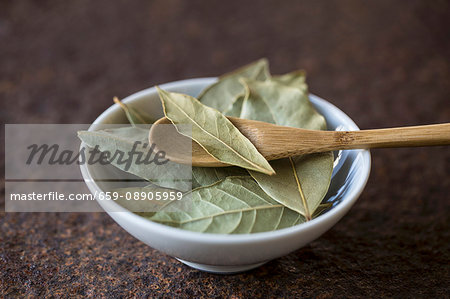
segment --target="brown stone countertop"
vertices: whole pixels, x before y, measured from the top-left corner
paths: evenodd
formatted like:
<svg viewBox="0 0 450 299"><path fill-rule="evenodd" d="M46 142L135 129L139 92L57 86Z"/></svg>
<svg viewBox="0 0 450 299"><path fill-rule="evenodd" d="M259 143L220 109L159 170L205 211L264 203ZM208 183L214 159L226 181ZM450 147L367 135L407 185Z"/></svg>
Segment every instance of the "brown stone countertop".
<svg viewBox="0 0 450 299"><path fill-rule="evenodd" d="M301 68L307 70L310 90L335 104L352 117L362 129L446 122L450 122L450 1L444 1L184 1L180 0L132 1L44 1L0 1L0 90L2 123L90 123L111 104L113 95L122 97L155 84L188 78L217 75L262 57L269 58L273 74ZM136 240L121 228L105 213L0 213L0 297L30 296L79 297L295 297L339 298L364 297L408 297L447 298L450 291L450 151L448 147L372 150L373 168L367 187L354 207L333 229L303 248L249 272L226 276L205 273L192 269ZM4 210L4 186L0 207Z"/></svg>

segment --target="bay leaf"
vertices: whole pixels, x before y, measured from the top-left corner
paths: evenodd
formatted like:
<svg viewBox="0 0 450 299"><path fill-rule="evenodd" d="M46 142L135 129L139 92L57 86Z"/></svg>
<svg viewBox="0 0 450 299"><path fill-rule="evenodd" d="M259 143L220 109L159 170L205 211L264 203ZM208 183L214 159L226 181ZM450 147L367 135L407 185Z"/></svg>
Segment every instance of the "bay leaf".
<svg viewBox="0 0 450 299"><path fill-rule="evenodd" d="M261 59L259 60L230 72L219 77L219 80L202 91L198 98L203 104L223 112L230 110L235 100L237 100L238 96L245 93L244 86L239 81L240 78L250 78L258 80L264 80L270 78L268 63L267 59Z"/></svg>
<svg viewBox="0 0 450 299"><path fill-rule="evenodd" d="M153 216L156 212L160 210L166 205L174 201L169 198L156 200L156 194L158 191L160 195L163 193L167 194L172 193L176 193L177 191L172 189L162 188L153 184L148 185L143 187L130 187L114 189L110 192L118 194L117 199L114 201L126 209L137 214L142 216L149 217Z"/></svg>
<svg viewBox="0 0 450 299"><path fill-rule="evenodd" d="M272 161L271 164L277 174L273 176L268 177L255 172L249 172L252 176L259 184L264 191L279 202L303 215L309 220L311 219L313 214L322 201L328 190L332 169L333 156L328 153L320 153L295 157Z"/></svg>
<svg viewBox="0 0 450 299"><path fill-rule="evenodd" d="M230 176L250 176L246 170L242 168L233 166L234 167L192 167L192 189L200 187L211 185Z"/></svg>
<svg viewBox="0 0 450 299"><path fill-rule="evenodd" d="M170 203L157 212L149 219L160 223L183 229L200 232L226 234L244 234L276 230L304 222L304 217L275 201L263 191L253 179L246 177L229 177L210 186L193 190L187 199ZM170 212L165 211L170 208Z"/></svg>
<svg viewBox="0 0 450 299"><path fill-rule="evenodd" d="M225 115L233 117L239 117L241 113L242 106L245 96L245 94L241 94L243 95L238 95L236 99L228 110L224 112Z"/></svg>
<svg viewBox="0 0 450 299"><path fill-rule="evenodd" d="M266 59L262 59L242 67L232 72L222 75L217 82L205 88L199 97L199 100L211 107L216 108L228 116L238 117L240 116L242 104L245 96L245 90L243 85L239 82L239 78L244 77L253 78L259 80L264 80L270 77L268 63ZM202 177L204 182L213 183L214 180L219 178L222 179L226 177L236 175L236 173L228 167L229 168L217 168L217 170L210 168L204 169ZM193 188L196 183L195 180L195 167L193 167ZM220 173L220 176L215 175ZM204 186L206 184L200 184Z"/></svg>
<svg viewBox="0 0 450 299"><path fill-rule="evenodd" d="M334 158L332 152L318 154L306 155L273 161L271 163L277 175L269 176L255 172L249 171L251 175L258 183L265 192L278 202L303 215L309 221L313 214L326 194L330 183ZM309 129L326 129L326 122L323 116L316 111L310 102L307 94L304 89L291 87L273 80L267 80L263 82L249 79L242 80L248 86L249 94L245 99L242 108L241 117L244 118L268 122L280 125Z"/></svg>
<svg viewBox="0 0 450 299"><path fill-rule="evenodd" d="M95 131L78 131L78 137L91 148L98 147L101 152L108 151L112 153L119 151L126 153L131 151L136 142L141 142L136 146L136 150L143 154L144 157L149 154L150 146L148 146L148 137L149 129L136 126L113 128ZM158 165L154 163L142 165L136 163L138 155L131 155L131 161L128 170L125 163L118 163L117 159L111 160L111 164L124 171L128 172L151 182L159 186L163 187L176 189L182 191L187 191L191 190L191 180L187 178L191 171L190 165L183 165L171 162L162 165Z"/></svg>
<svg viewBox="0 0 450 299"><path fill-rule="evenodd" d="M125 113L128 120L132 125L143 124L151 124L155 122L156 120L144 111L141 111L134 108L130 105L129 104L125 104L116 97L113 98L114 102L120 106Z"/></svg>
<svg viewBox="0 0 450 299"><path fill-rule="evenodd" d="M259 153L255 147L225 116L215 109L205 106L196 99L190 96L178 93L167 92L157 88L159 94L163 105L165 115L176 126L178 131L182 134L193 139L201 146L212 156L218 160L225 163L268 174L273 174L274 172L272 168L265 158ZM192 131L187 131L185 124L192 125Z"/></svg>
<svg viewBox="0 0 450 299"><path fill-rule="evenodd" d="M316 111L309 99L307 92L301 89L284 85L272 80L259 81L248 79L242 79L242 82L246 84L249 89L249 96L245 98L242 108L241 118L244 118L269 122L279 125L295 127L316 130L326 130L326 122L324 117Z"/></svg>
<svg viewBox="0 0 450 299"><path fill-rule="evenodd" d="M230 176L244 176L249 174L245 169L238 167L193 167L193 188L210 185L218 181ZM239 95L232 105L231 109L223 113L228 116L238 117L240 116L242 104L245 97L244 95Z"/></svg>
<svg viewBox="0 0 450 299"><path fill-rule="evenodd" d="M293 87L299 88L301 90L305 92L307 92L306 76L306 72L302 70L299 70L281 75L276 75L272 76L272 80L279 83Z"/></svg>
<svg viewBox="0 0 450 299"><path fill-rule="evenodd" d="M313 214L312 217L312 218L316 218L321 215L323 214L333 206L332 203L321 203Z"/></svg>

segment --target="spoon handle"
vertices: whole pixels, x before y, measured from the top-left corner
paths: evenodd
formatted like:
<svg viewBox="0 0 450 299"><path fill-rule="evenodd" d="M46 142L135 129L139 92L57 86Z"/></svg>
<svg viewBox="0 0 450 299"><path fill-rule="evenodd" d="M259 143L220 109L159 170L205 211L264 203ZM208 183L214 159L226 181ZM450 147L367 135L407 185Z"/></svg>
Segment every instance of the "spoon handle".
<svg viewBox="0 0 450 299"><path fill-rule="evenodd" d="M372 148L405 147L425 146L446 145L450 145L450 123L430 125L380 129L355 131L344 131L324 132L320 142L323 150L351 149Z"/></svg>

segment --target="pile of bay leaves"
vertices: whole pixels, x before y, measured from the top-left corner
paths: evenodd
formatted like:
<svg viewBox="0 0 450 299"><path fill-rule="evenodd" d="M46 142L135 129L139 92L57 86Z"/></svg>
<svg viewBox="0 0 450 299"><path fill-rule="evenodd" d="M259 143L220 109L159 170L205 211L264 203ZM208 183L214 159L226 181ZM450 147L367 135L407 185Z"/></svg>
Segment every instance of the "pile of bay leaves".
<svg viewBox="0 0 450 299"><path fill-rule="evenodd" d="M137 213L153 221L179 228L198 232L228 234L243 234L270 231L293 226L311 220L329 206L321 203L330 185L334 156L331 152L293 157L268 162L225 116L230 116L262 121L284 126L321 130L326 129L326 120L314 108L309 100L304 71L296 71L282 75L270 75L267 60L262 59L219 77L218 81L204 89L197 98L182 94L157 89L167 118L175 125L181 134L188 135L218 160L234 166L216 168L192 167L192 184L187 185L171 176L176 175L172 172L161 173L159 182L151 179L147 187L121 189L117 192L180 190L185 196L184 200L159 203L155 212ZM136 139L147 143L148 129L141 128L139 124L151 124L154 120L144 112L122 103L116 99L123 109L131 125L126 127L92 132L85 131L79 132L79 137L90 147L98 146L102 150L111 150L117 148L128 152ZM131 173L147 180L155 175L148 174L156 169L146 165L135 165L126 170ZM192 124L192 132L183 132L181 124ZM122 169L123 165L114 165Z"/></svg>

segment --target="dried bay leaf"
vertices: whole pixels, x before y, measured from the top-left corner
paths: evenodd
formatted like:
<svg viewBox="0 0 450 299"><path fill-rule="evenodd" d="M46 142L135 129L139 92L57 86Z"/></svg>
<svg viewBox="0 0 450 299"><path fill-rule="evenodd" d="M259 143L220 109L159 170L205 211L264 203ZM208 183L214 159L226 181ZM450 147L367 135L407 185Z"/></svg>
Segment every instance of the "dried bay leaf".
<svg viewBox="0 0 450 299"><path fill-rule="evenodd" d="M278 202L296 211L304 216L309 220L326 194L330 183L334 157L332 152L306 155L273 161L271 163L277 175L269 176L251 171L249 172L265 192ZM241 116L243 118L269 122L281 125L309 129L326 129L326 123L324 117L317 112L310 102L307 94L304 89L291 87L273 80L267 80L263 82L249 79L243 81L247 86L250 94L245 98L242 109Z"/></svg>
<svg viewBox="0 0 450 299"><path fill-rule="evenodd" d="M119 151L126 153L130 152L137 141L141 142L136 148L137 151L147 154L150 149L148 145L148 129L134 126L115 128L95 131L79 131L78 136L84 143L93 148L98 146L100 151L108 151L112 153ZM127 170L126 165L117 163L117 158L110 163L122 170L130 173L147 180L162 187L171 188L183 191L189 191L191 188L191 180L180 179L180 174L186 174L190 172L190 166L169 162L163 165L156 165L155 163L145 164L136 164L137 155L132 155L132 162ZM146 148L143 144L147 144Z"/></svg>
<svg viewBox="0 0 450 299"><path fill-rule="evenodd" d="M115 189L110 192L116 192L118 196L115 202L123 207L128 210L136 213L141 216L150 217L154 215L157 211L161 210L164 206L173 201L174 200L167 199L155 200L156 192L164 193L171 192L176 192L176 190L164 188L151 184L143 187L130 187ZM149 196L153 196L150 201Z"/></svg>
<svg viewBox="0 0 450 299"><path fill-rule="evenodd" d="M217 168L209 167L193 167L193 188L197 187L202 186L210 185L218 181L230 176L242 176L249 175L245 169L238 167L215 167ZM242 104L245 97L244 95L239 95L232 105L231 109L223 113L228 116L238 117L240 116Z"/></svg>
<svg viewBox="0 0 450 299"><path fill-rule="evenodd" d="M151 124L155 122L155 119L153 118L145 112L143 111L139 111L130 105L122 103L117 97L114 97L114 102L120 106L125 113L128 120L132 125L143 124Z"/></svg>
<svg viewBox="0 0 450 299"><path fill-rule="evenodd" d="M225 115L233 117L240 117L240 115L242 107L243 102L245 98L245 94L241 95L239 95L228 110L224 112Z"/></svg>
<svg viewBox="0 0 450 299"><path fill-rule="evenodd" d="M277 173L269 178L256 172L249 172L252 176L259 184L264 191L279 202L303 215L310 221L314 212L320 204L327 192L331 177L333 156L328 153L320 153L289 158L272 161L271 164Z"/></svg>
<svg viewBox="0 0 450 299"><path fill-rule="evenodd" d="M246 78L250 78L258 80L265 80L270 78L268 63L267 59L261 59L257 61L219 77L219 81L205 88L198 97L199 101L208 106L216 109L222 112L228 111L232 109L233 103L237 100L239 95L243 95L245 92L244 86L240 83L239 79L243 77Z"/></svg>
<svg viewBox="0 0 450 299"><path fill-rule="evenodd" d="M308 95L304 90L284 85L272 80L268 80L263 82L249 79L242 79L249 89L249 95L244 101L241 114L241 118L259 120L274 123L278 125L295 127L300 128L316 130L326 130L326 122L324 117L316 111L309 99Z"/></svg>
<svg viewBox="0 0 450 299"><path fill-rule="evenodd" d="M165 115L177 128L180 133L193 139L207 151L212 156L218 160L225 163L268 174L273 174L274 172L272 168L265 158L260 154L254 146L225 116L215 109L205 106L196 99L190 96L182 94L169 92L157 88L163 105ZM186 126L181 126L180 124L193 126L191 132L186 132Z"/></svg>
<svg viewBox="0 0 450 299"><path fill-rule="evenodd" d="M265 80L270 78L268 63L266 59L261 59L253 63L249 64L229 73L222 75L217 82L205 88L199 97L200 101L209 106L217 109L228 116L238 117L240 116L242 104L245 96L245 87L238 81L242 77L253 78L259 80ZM216 173L219 173L221 178L235 175L235 172L230 170L230 168L217 168L217 170L208 169L206 172L211 174L210 178L205 181L212 183L214 179L217 179ZM193 176L195 179L195 167L193 167ZM206 174L204 178L209 177Z"/></svg>
<svg viewBox="0 0 450 299"><path fill-rule="evenodd" d="M299 88L301 90L305 92L307 92L306 76L306 72L302 70L298 70L286 74L280 75L276 75L272 76L272 80L279 83L293 87Z"/></svg>
<svg viewBox="0 0 450 299"><path fill-rule="evenodd" d="M243 234L277 230L304 222L304 217L275 201L262 190L255 181L247 177L229 177L211 186L196 189L189 193L190 197L185 200L175 201L165 206L149 219L163 224L188 230L200 232L227 234ZM166 212L169 208L171 212Z"/></svg>
<svg viewBox="0 0 450 299"><path fill-rule="evenodd" d="M241 176L239 177L247 176L251 177L246 170L242 168L233 166L234 167L192 167L192 189L200 187L211 185L219 181L231 176Z"/></svg>
<svg viewBox="0 0 450 299"><path fill-rule="evenodd" d="M332 207L334 205L331 203L323 203L321 204L320 204L314 213L313 212L312 218L316 218L321 215L326 211Z"/></svg>

